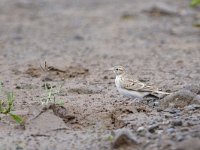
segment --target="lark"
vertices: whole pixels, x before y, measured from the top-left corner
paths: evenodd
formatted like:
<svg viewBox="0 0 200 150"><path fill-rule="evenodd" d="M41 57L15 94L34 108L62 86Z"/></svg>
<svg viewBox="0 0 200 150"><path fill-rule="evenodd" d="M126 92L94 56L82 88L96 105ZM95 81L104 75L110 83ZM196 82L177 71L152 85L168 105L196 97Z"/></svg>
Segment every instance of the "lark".
<svg viewBox="0 0 200 150"><path fill-rule="evenodd" d="M115 84L119 93L127 97L132 98L136 98L140 100L145 97L148 96L153 96L157 97L156 94L163 94L167 95L171 93L169 93L161 91L157 88L153 86L148 85L138 80L131 78L131 76L127 74L125 68L122 66L116 66L110 69L110 70L114 71L114 72L116 76L115 80Z"/></svg>

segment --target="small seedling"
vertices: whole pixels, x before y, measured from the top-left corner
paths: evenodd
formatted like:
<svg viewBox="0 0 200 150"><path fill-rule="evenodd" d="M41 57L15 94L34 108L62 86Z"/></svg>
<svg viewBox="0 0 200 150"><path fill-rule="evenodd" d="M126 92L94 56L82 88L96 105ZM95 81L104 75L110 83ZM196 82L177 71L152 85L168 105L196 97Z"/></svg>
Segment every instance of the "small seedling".
<svg viewBox="0 0 200 150"><path fill-rule="evenodd" d="M8 115L14 120L18 123L21 124L23 123L23 121L21 117L15 114L11 113L12 109L13 111L14 96L13 92L8 92L7 95L7 99L5 100L0 100L0 114L3 114Z"/></svg>
<svg viewBox="0 0 200 150"><path fill-rule="evenodd" d="M107 138L108 141L113 141L114 138L113 135L109 135Z"/></svg>
<svg viewBox="0 0 200 150"><path fill-rule="evenodd" d="M64 102L60 100L61 101L56 100L56 95L60 93L62 86L62 84L60 85L58 89L57 89L49 84L47 84L46 81L44 85L45 91L45 96L41 99L41 103L42 105L55 104L63 105L64 103Z"/></svg>
<svg viewBox="0 0 200 150"><path fill-rule="evenodd" d="M46 82L44 83L45 95L40 101L42 105L54 104L63 105L64 105L64 102L60 100L61 101L56 100L56 95L60 93L61 89L65 83L65 80L62 81L64 82L60 84L58 88L55 87L57 86L53 86ZM46 73L51 70L52 72L52 70L55 71L55 70L57 71L58 69L55 69L55 68L51 66L51 67L48 66L46 61L45 60L44 66L43 68L40 64L41 69L45 72L43 73ZM63 70L58 70L61 71Z"/></svg>

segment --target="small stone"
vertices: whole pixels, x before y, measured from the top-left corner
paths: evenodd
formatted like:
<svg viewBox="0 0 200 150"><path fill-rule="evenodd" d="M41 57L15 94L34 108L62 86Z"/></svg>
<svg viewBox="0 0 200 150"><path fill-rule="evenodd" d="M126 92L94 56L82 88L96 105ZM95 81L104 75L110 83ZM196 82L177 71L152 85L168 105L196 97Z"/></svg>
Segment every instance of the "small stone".
<svg viewBox="0 0 200 150"><path fill-rule="evenodd" d="M200 95L196 95L193 99L192 103L195 104L196 104L200 105Z"/></svg>
<svg viewBox="0 0 200 150"><path fill-rule="evenodd" d="M138 128L137 131L138 132L140 132L146 130L145 127L142 126Z"/></svg>
<svg viewBox="0 0 200 150"><path fill-rule="evenodd" d="M18 89L21 89L21 86L18 85L14 88Z"/></svg>
<svg viewBox="0 0 200 150"><path fill-rule="evenodd" d="M163 130L157 130L157 134L162 134L163 132Z"/></svg>
<svg viewBox="0 0 200 150"><path fill-rule="evenodd" d="M137 131L138 135L143 136L146 134L147 130L145 127L142 126L138 128Z"/></svg>
<svg viewBox="0 0 200 150"><path fill-rule="evenodd" d="M152 133L154 133L156 129L160 128L159 127L156 123L155 125L152 125L148 127L148 131Z"/></svg>
<svg viewBox="0 0 200 150"><path fill-rule="evenodd" d="M166 114L164 115L165 119L173 118L172 117L172 115L170 114Z"/></svg>
<svg viewBox="0 0 200 150"><path fill-rule="evenodd" d="M184 108L187 110L195 110L200 108L200 105L196 104L192 104L187 106Z"/></svg>
<svg viewBox="0 0 200 150"><path fill-rule="evenodd" d="M173 128L169 128L168 130L167 128L167 133L169 133L170 134L175 132L175 129Z"/></svg>
<svg viewBox="0 0 200 150"><path fill-rule="evenodd" d="M187 106L184 108L187 110L195 110L195 108L191 105Z"/></svg>
<svg viewBox="0 0 200 150"><path fill-rule="evenodd" d="M170 108L182 108L192 103L193 99L197 94L194 93L188 90L183 89L181 90L180 90L171 94L170 95L165 97L161 102L160 105L163 109Z"/></svg>
<svg viewBox="0 0 200 150"><path fill-rule="evenodd" d="M160 112L164 110L161 108L157 108L157 112Z"/></svg>
<svg viewBox="0 0 200 150"><path fill-rule="evenodd" d="M36 85L23 83L20 83L20 85L16 85L16 87L14 88L19 89L35 89L39 87Z"/></svg>
<svg viewBox="0 0 200 150"><path fill-rule="evenodd" d="M103 79L108 79L108 76L104 76Z"/></svg>
<svg viewBox="0 0 200 150"><path fill-rule="evenodd" d="M190 121L186 122L186 124L188 127L196 125L196 124L198 124L193 121Z"/></svg>
<svg viewBox="0 0 200 150"><path fill-rule="evenodd" d="M172 114L180 113L180 110L175 108L168 108L164 110L164 112L168 112Z"/></svg>
<svg viewBox="0 0 200 150"><path fill-rule="evenodd" d="M184 140L184 136L179 134L176 136L177 141L179 141L179 142Z"/></svg>
<svg viewBox="0 0 200 150"><path fill-rule="evenodd" d="M159 102L154 102L154 106L159 106Z"/></svg>
<svg viewBox="0 0 200 150"><path fill-rule="evenodd" d="M17 145L15 149L18 150L23 150L23 147L22 147L18 145Z"/></svg>
<svg viewBox="0 0 200 150"><path fill-rule="evenodd" d="M174 126L182 126L183 124L181 120L175 120L173 121L172 121L171 125Z"/></svg>
<svg viewBox="0 0 200 150"><path fill-rule="evenodd" d="M188 132L190 129L186 127L187 128L183 128L179 131L184 132Z"/></svg>
<svg viewBox="0 0 200 150"><path fill-rule="evenodd" d="M132 134L131 130L125 129L120 129L116 131L115 134L116 134L113 144L112 143L113 148L124 148L128 146L128 147L131 146L132 148L136 148L137 149L139 142L135 139L137 139L135 135Z"/></svg>
<svg viewBox="0 0 200 150"><path fill-rule="evenodd" d="M191 105L196 109L200 109L200 105L195 104Z"/></svg>
<svg viewBox="0 0 200 150"><path fill-rule="evenodd" d="M49 76L45 77L41 80L44 82L51 81L53 81L53 78L51 77L47 77Z"/></svg>

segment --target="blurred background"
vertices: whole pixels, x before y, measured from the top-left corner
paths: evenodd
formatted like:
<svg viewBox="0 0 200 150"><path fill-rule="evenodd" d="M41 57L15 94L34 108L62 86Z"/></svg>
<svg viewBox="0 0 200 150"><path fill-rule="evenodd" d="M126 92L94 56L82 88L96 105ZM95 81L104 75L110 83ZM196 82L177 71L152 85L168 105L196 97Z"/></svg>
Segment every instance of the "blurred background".
<svg viewBox="0 0 200 150"><path fill-rule="evenodd" d="M197 48L199 48L199 26L198 22L200 17L198 12L199 8L190 8L191 1L187 0L177 0L173 1L169 0L142 0L138 1L126 0L122 1L118 0L83 0L41 0L0 0L0 50L2 59L10 60L9 63L22 63L32 61L41 60L54 61L70 63L76 62L89 64L103 63L103 66L119 64L129 64L141 62L135 66L148 64L149 59L154 59L158 57L163 61L168 59L168 57L184 57L182 53L187 53L186 51L197 53ZM187 54L187 59L195 59L194 55L190 56Z"/></svg>

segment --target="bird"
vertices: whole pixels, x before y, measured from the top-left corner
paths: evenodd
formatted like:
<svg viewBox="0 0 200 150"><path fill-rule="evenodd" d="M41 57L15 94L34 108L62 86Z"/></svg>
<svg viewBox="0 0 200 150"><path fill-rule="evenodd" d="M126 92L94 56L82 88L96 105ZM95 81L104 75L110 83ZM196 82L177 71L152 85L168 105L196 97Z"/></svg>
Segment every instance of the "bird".
<svg viewBox="0 0 200 150"><path fill-rule="evenodd" d="M146 84L138 80L133 78L128 74L126 73L126 69L122 66L115 66L108 70L112 70L115 74L116 75L115 80L115 84L119 93L127 97L132 98L142 99L147 96L152 96L159 97L155 95L157 94L161 94L168 95L171 93L161 91L156 87L149 85Z"/></svg>

